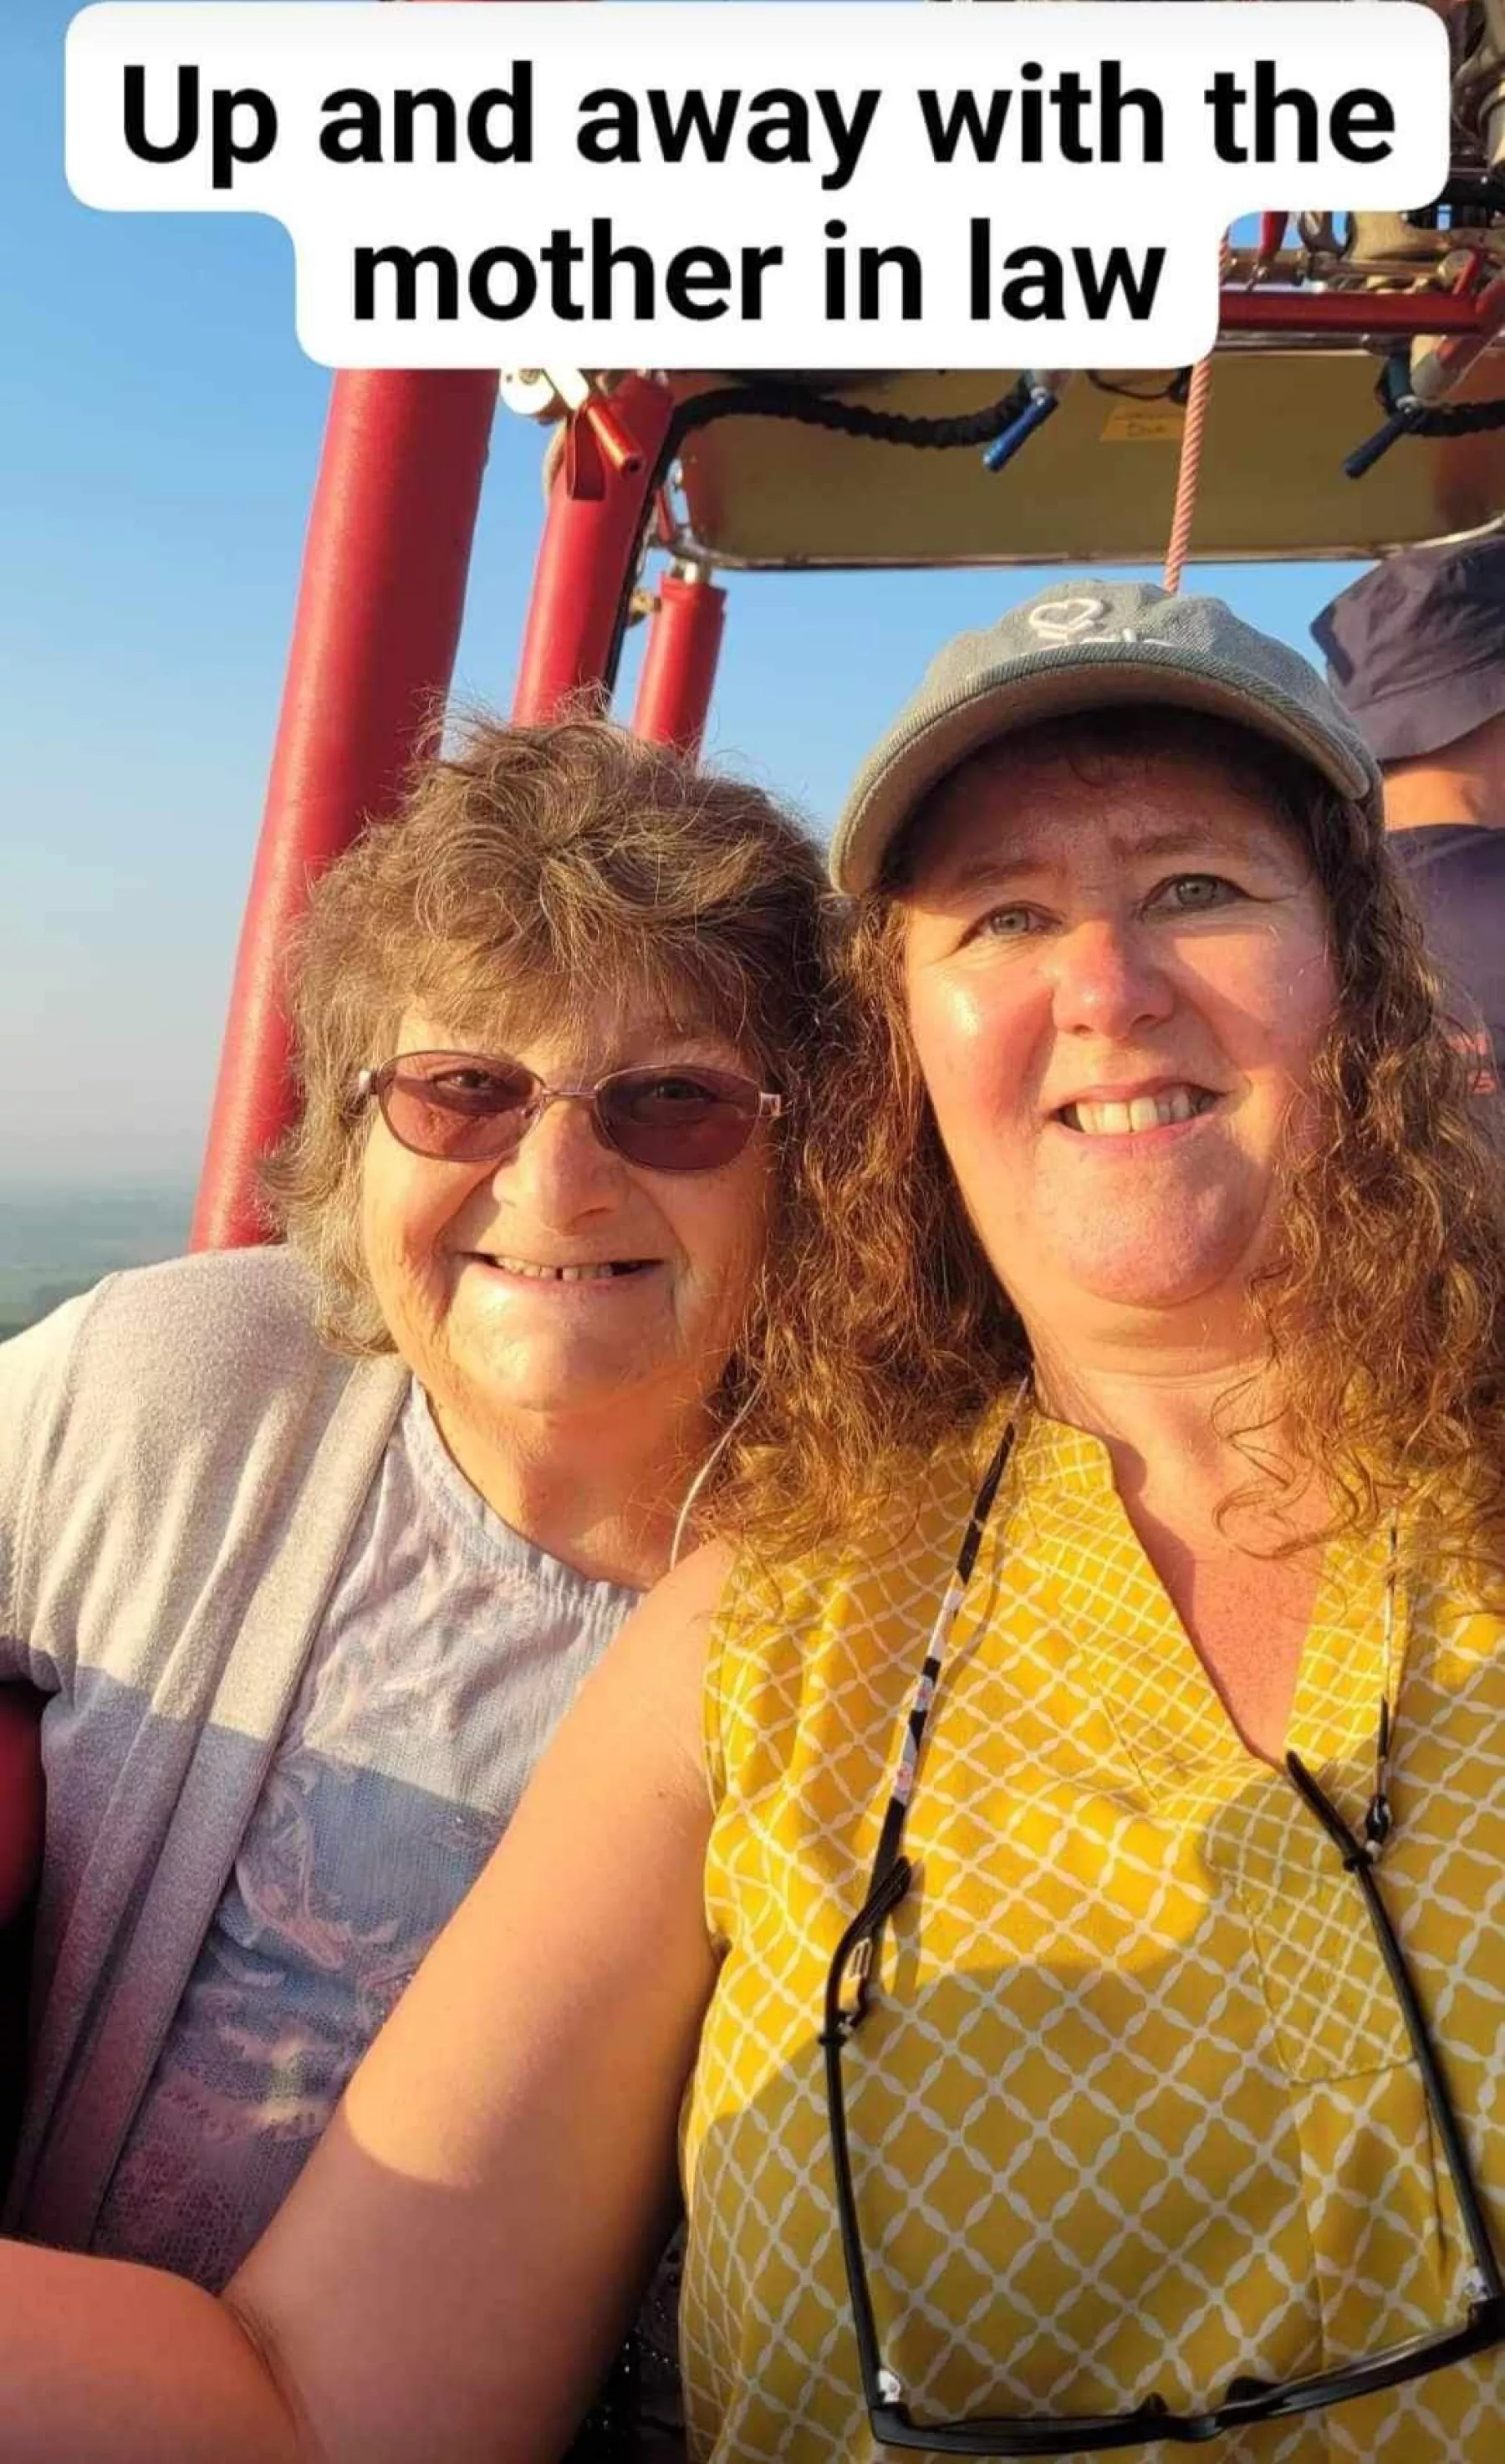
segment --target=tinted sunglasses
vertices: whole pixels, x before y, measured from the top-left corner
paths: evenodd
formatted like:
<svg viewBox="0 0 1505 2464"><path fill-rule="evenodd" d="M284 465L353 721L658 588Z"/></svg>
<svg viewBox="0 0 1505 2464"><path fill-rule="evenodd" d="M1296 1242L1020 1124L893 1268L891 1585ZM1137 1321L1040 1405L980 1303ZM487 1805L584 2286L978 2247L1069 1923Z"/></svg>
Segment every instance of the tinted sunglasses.
<svg viewBox="0 0 1505 2464"><path fill-rule="evenodd" d="M631 1163L653 1171L697 1173L725 1166L744 1151L759 1122L779 1117L784 1099L741 1074L690 1063L618 1069L587 1088L550 1087L517 1062L462 1052L432 1051L406 1054L358 1073L357 1106L374 1097L393 1137L411 1152L437 1159L470 1163L507 1160L549 1104L563 1100L586 1103L598 1140Z"/></svg>

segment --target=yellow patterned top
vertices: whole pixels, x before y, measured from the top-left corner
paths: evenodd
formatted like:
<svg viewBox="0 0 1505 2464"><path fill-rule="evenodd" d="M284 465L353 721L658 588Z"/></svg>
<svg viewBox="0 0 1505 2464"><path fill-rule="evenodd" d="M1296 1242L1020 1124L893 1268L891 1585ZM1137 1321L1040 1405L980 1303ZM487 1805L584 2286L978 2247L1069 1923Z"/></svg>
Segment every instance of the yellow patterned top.
<svg viewBox="0 0 1505 2464"><path fill-rule="evenodd" d="M856 2184L882 2350L919 2420L1014 2411L1127 2409L1158 2390L1179 2410L1210 2406L1241 2371L1284 2379L1463 2319L1469 2289L1450 2186L1358 1887L1286 1778L1244 1749L1123 1512L1099 1443L1038 1417L1027 1426L987 1530L932 1711L904 1840L918 1879L885 1937L880 1995L844 2059ZM691 2224L680 2333L695 2451L719 2460L875 2456L866 2422L837 2233L817 2029L835 1940L862 1903L918 1671L967 1515L976 1464L960 1451L932 1469L907 1543L880 1563L814 1559L780 1576L778 1604L744 1574L721 1621L706 1696L715 1818L707 1878L709 1920L726 1949L685 2120ZM1379 1874L1444 2054L1496 2236L1505 2249L1505 1641L1499 1617L1462 1611L1423 1576L1406 1577L1398 1602L1391 1835ZM1211 2441L1211 2464L1500 2464L1505 2455L1505 2363L1496 2353L1375 2398ZM1330 1551L1299 1677L1290 1740L1358 1827L1372 1789L1386 1550L1339 1544ZM1162 2442L1137 2452L1162 2464L1186 2452Z"/></svg>

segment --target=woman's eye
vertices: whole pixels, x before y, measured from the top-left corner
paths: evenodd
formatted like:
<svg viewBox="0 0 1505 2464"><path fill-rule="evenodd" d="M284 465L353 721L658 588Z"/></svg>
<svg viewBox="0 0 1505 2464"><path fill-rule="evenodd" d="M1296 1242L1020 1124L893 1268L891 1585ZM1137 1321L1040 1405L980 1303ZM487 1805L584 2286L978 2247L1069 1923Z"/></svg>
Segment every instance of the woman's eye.
<svg viewBox="0 0 1505 2464"><path fill-rule="evenodd" d="M432 1074L426 1082L433 1100L482 1110L512 1108L523 1101L526 1091L498 1074L479 1067L453 1068Z"/></svg>
<svg viewBox="0 0 1505 2464"><path fill-rule="evenodd" d="M1037 928L1040 920L1034 910L1027 907L1018 906L997 909L985 915L973 929L974 936L1009 938L1025 936Z"/></svg>
<svg viewBox="0 0 1505 2464"><path fill-rule="evenodd" d="M644 1082L640 1091L656 1103L673 1105L705 1101L708 1090L704 1083L695 1078L667 1073Z"/></svg>
<svg viewBox="0 0 1505 2464"><path fill-rule="evenodd" d="M497 1087L498 1082L492 1073L476 1068L455 1068L434 1074L429 1082L435 1088L469 1092L481 1092Z"/></svg>
<svg viewBox="0 0 1505 2464"><path fill-rule="evenodd" d="M1223 877L1210 874L1189 874L1176 877L1162 885L1154 894L1150 903L1162 905L1177 913L1198 913L1221 907L1238 898L1241 894L1236 886Z"/></svg>

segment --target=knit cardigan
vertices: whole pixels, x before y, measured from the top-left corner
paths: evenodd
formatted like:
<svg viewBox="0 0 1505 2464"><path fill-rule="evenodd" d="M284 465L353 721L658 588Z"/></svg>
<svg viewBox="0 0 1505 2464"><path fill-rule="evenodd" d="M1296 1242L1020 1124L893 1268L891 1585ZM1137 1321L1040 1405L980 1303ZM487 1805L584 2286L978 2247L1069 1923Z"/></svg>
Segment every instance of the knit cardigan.
<svg viewBox="0 0 1505 2464"><path fill-rule="evenodd" d="M48 1831L35 1938L28 2089L4 2227L60 2247L87 2247L109 2177L219 1901L324 1608L407 1390L408 1371L393 1357L356 1362L331 1353L315 1336L304 1272L284 1250L211 1254L115 1276L0 1349L0 1678L24 1678L42 1690Z"/></svg>

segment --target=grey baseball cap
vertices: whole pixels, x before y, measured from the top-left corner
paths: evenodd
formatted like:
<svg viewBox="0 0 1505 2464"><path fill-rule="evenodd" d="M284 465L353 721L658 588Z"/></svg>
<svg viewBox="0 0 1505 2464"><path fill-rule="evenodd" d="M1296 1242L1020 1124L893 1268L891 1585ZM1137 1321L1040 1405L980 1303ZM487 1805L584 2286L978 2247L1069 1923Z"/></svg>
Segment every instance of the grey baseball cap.
<svg viewBox="0 0 1505 2464"><path fill-rule="evenodd" d="M1329 684L1383 763L1436 753L1505 711L1505 537L1494 537L1452 547L1398 553L1374 567L1330 604L1313 624L1312 633L1327 656Z"/></svg>
<svg viewBox="0 0 1505 2464"><path fill-rule="evenodd" d="M973 752L1038 721L1116 705L1162 706L1194 711L1239 724L1305 759L1380 830L1383 798L1382 776L1366 740L1304 657L1244 622L1215 597L1172 595L1151 584L1084 579L1055 584L984 629L959 635L937 653L917 694L862 767L836 827L830 853L830 874L838 889L855 893L874 887L898 832L924 795Z"/></svg>

